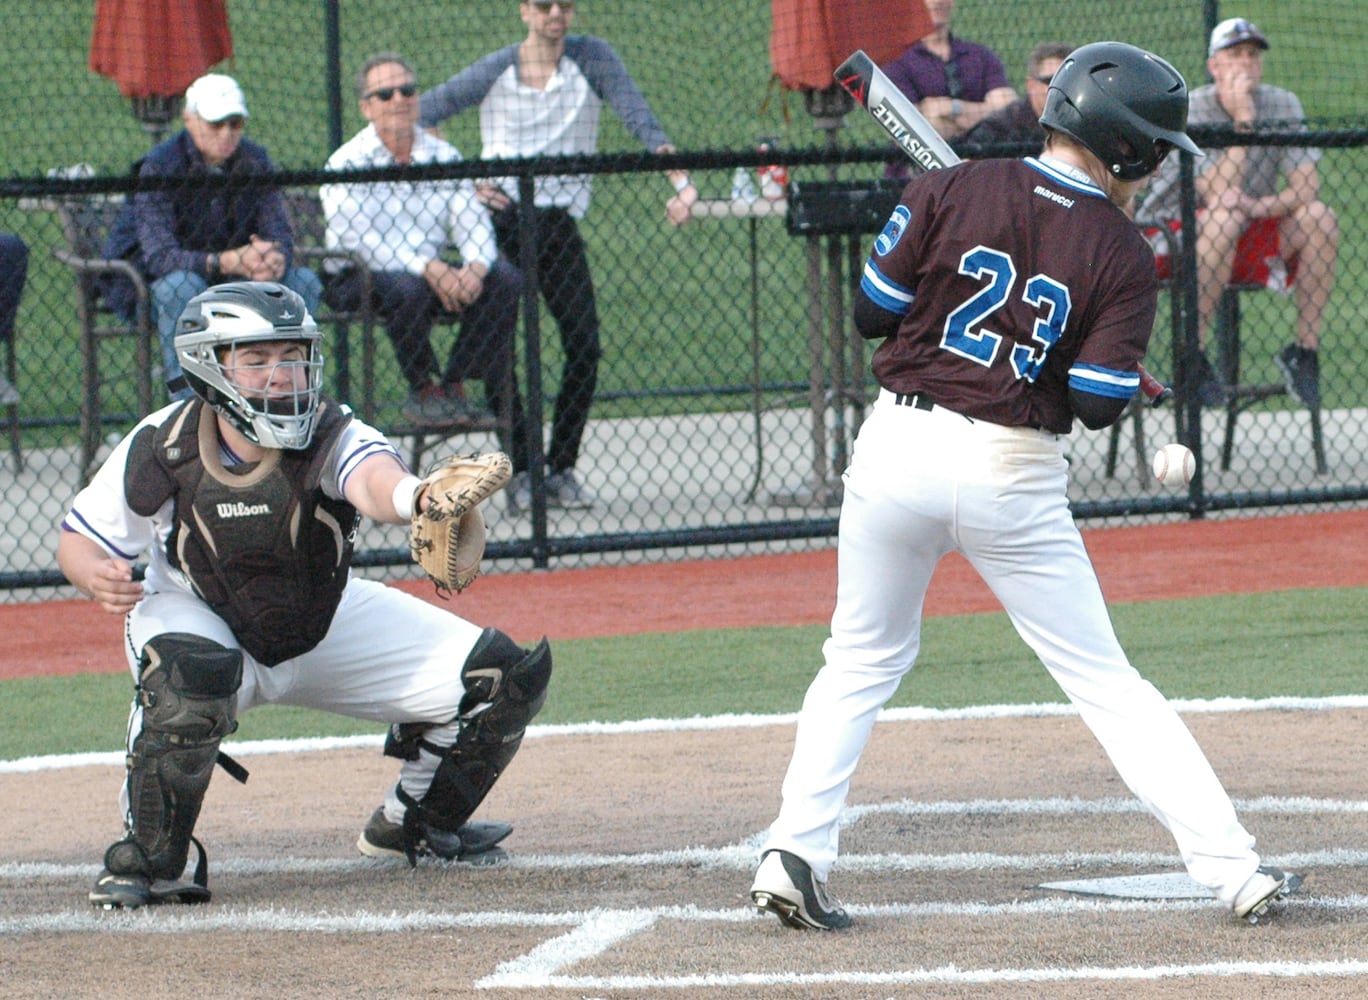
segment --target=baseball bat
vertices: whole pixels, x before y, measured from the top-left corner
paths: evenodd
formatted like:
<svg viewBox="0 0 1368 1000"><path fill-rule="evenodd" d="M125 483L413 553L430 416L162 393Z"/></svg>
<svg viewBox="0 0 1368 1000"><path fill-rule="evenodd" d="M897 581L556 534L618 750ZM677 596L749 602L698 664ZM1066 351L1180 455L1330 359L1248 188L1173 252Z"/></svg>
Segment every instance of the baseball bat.
<svg viewBox="0 0 1368 1000"><path fill-rule="evenodd" d="M920 172L947 168L960 162L960 158L910 100L892 82L863 50L856 50L834 72L835 80L873 117ZM1172 396L1172 392L1139 365L1140 389L1151 406L1158 406Z"/></svg>

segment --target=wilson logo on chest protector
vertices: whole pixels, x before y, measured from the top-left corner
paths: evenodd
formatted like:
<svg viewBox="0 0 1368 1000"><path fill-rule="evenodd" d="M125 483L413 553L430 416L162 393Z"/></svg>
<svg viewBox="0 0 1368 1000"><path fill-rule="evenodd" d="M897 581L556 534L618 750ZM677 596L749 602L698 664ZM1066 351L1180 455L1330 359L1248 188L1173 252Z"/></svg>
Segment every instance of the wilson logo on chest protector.
<svg viewBox="0 0 1368 1000"><path fill-rule="evenodd" d="M225 519L264 515L271 514L270 506L266 504L249 504L241 502L216 504L216 511L219 517Z"/></svg>

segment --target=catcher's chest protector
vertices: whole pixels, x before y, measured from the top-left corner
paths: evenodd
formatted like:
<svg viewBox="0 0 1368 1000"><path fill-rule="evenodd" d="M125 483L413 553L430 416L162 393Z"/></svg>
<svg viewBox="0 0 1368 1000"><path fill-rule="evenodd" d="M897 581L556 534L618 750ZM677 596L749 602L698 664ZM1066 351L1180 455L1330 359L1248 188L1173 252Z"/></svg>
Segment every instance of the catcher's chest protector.
<svg viewBox="0 0 1368 1000"><path fill-rule="evenodd" d="M223 618L245 650L267 667L312 649L326 635L347 581L358 515L350 503L329 499L319 488L322 470L350 416L334 404L325 404L311 447L300 451L272 451L252 469L229 471L221 466L212 412L196 399L160 427L142 430L131 447L124 488L135 512L150 516L169 498L175 498L174 528L166 545L170 563L185 572L198 594Z"/></svg>

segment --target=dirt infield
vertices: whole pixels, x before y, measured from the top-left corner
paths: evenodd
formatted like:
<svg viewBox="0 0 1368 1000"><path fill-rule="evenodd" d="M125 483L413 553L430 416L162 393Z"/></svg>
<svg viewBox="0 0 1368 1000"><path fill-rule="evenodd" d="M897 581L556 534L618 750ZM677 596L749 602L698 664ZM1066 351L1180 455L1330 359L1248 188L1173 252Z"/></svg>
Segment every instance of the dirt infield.
<svg viewBox="0 0 1368 1000"><path fill-rule="evenodd" d="M249 785L215 779L197 831L212 853L214 902L204 907L101 914L83 902L111 828L119 768L103 765L0 775L8 808L0 812L0 880L8 906L0 917L0 967L7 997L162 997L192 992L225 997L1026 997L1246 997L1267 993L1324 998L1368 993L1368 782L1362 748L1368 708L1355 702L1187 714L1268 860L1312 873L1303 893L1275 918L1249 928L1207 900L1106 900L1039 889L1041 882L1178 870L1170 837L1136 805L1079 719L1065 712L1017 712L972 719L945 713L880 723L856 778L833 889L850 905L858 925L842 934L791 933L745 905L757 838L774 813L793 734L788 720L609 732L543 732L528 740L482 812L516 821L509 866L482 870L361 860L352 844L394 770L373 746L248 757ZM485 578L453 606L473 619L499 621L520 639L742 625L822 622L829 615L835 560L826 553L733 561ZM1368 585L1368 512L1092 531L1087 537L1109 598L1125 601L1233 591ZM84 607L62 606L58 672L103 669L116 636L85 636ZM932 614L994 606L961 563L948 563L936 578ZM33 606L0 609L5 636L53 628L20 621ZM517 619L515 607L537 608L537 618Z"/></svg>

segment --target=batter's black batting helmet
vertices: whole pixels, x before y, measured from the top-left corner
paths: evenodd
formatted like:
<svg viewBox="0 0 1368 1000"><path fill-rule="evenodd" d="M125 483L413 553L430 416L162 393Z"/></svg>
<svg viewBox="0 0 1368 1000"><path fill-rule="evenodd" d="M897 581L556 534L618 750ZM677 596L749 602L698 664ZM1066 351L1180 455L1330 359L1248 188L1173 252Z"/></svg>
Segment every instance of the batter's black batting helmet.
<svg viewBox="0 0 1368 1000"><path fill-rule="evenodd" d="M1202 152L1185 133L1188 111L1188 90L1183 76L1163 58L1129 44L1108 41L1084 45L1070 54L1053 77L1039 124L1068 135L1095 154L1117 178L1128 181L1141 179L1156 169L1172 147L1200 156Z"/></svg>

